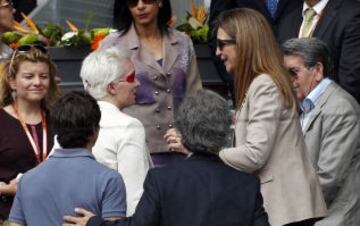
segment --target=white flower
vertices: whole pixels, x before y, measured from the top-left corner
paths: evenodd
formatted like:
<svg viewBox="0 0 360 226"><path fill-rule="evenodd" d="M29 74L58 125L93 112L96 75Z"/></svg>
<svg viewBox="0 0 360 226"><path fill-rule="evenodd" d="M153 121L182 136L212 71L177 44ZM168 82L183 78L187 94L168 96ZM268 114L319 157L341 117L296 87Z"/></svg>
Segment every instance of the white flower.
<svg viewBox="0 0 360 226"><path fill-rule="evenodd" d="M77 33L79 32L68 32L66 33L62 36L61 41L67 41L71 39L73 37L79 34Z"/></svg>

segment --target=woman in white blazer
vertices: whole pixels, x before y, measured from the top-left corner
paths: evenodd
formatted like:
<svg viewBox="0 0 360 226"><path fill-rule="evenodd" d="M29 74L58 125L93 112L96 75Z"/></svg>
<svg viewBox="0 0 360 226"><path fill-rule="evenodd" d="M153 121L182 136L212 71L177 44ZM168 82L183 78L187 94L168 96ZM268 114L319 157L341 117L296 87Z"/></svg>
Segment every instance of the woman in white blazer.
<svg viewBox="0 0 360 226"><path fill-rule="evenodd" d="M269 216L269 220L272 226L291 225L313 225L316 219L325 215L326 208L316 174L306 154L306 149L299 123L295 97L285 70L282 65L282 57L278 45L266 20L260 13L250 9L238 9L225 12L219 16L217 34L217 54L223 61L227 71L234 75L236 102L235 131L235 147L222 150L219 155L225 163L239 170L248 172L258 176L261 181L261 189L264 199L264 205Z"/></svg>

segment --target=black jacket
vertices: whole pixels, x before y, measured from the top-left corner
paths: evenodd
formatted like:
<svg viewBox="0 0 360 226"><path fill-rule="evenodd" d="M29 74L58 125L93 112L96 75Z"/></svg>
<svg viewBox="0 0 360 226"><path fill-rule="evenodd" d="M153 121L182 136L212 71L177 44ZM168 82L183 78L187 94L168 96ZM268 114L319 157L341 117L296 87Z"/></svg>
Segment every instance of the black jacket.
<svg viewBox="0 0 360 226"><path fill-rule="evenodd" d="M356 0L329 0L313 33L313 37L318 38L326 43L330 50L334 65L333 72L328 75L327 76L339 84L347 91L354 96L356 100L360 103L360 2ZM282 43L291 38L297 37L302 23L302 11L303 7L302 5L286 16L286 18L282 19L278 25L278 40Z"/></svg>
<svg viewBox="0 0 360 226"><path fill-rule="evenodd" d="M197 154L181 162L167 167L153 169L149 171L144 183L144 193L131 220L123 221L119 221L113 224L118 226L122 225L141 226L158 226L162 225L181 226L189 225L194 226L269 226L268 217L264 210L259 181L255 176L240 172L227 166L216 156L201 154ZM88 222L87 226L110 225L104 223L101 219L94 217Z"/></svg>

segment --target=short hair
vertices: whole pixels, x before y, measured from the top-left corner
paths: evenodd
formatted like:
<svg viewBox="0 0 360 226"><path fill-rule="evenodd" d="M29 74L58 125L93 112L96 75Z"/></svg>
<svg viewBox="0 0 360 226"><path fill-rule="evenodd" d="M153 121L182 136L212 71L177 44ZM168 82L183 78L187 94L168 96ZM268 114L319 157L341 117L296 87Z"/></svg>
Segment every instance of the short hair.
<svg viewBox="0 0 360 226"><path fill-rule="evenodd" d="M129 7L126 0L115 0L114 7L113 16L114 14L113 21L114 27L120 31L122 35L123 35L128 32L133 22L133 18L129 9ZM168 32L168 22L171 20L172 12L170 1L171 0L161 0L162 6L163 7L159 7L159 11L157 19L158 21L158 27L161 31L163 33L167 34Z"/></svg>
<svg viewBox="0 0 360 226"><path fill-rule="evenodd" d="M61 97L55 104L51 113L51 122L54 133L57 134L57 139L61 147L66 148L83 148L90 142L90 138L99 128L99 124L101 115L99 107L95 99L87 93L83 91L72 91Z"/></svg>
<svg viewBox="0 0 360 226"><path fill-rule="evenodd" d="M217 94L211 91L203 89L198 91L193 95L185 98L177 113L175 122L177 130L179 131L182 137L182 143L190 152L208 152L218 154L221 148L226 146L228 142L228 138L231 131L230 127L232 120L230 109L225 99L224 99Z"/></svg>
<svg viewBox="0 0 360 226"><path fill-rule="evenodd" d="M283 55L295 55L303 57L304 61L304 66L307 68L313 67L318 63L322 63L324 70L322 75L326 78L332 69L331 66L331 59L330 52L325 42L322 41L316 38L295 38L288 40L282 44Z"/></svg>
<svg viewBox="0 0 360 226"><path fill-rule="evenodd" d="M37 48L33 47L28 51L20 53L16 51L9 55L0 73L0 107L3 107L13 103L13 99L11 94L12 90L9 84L9 78L15 78L19 70L21 63L28 61L34 63L44 63L48 65L49 69L49 86L48 91L44 99L41 103L43 108L49 109L55 102L59 96L59 89L55 79L55 77L57 74L56 66L48 53L45 53Z"/></svg>
<svg viewBox="0 0 360 226"><path fill-rule="evenodd" d="M115 47L112 47L107 49L100 49L95 51L91 53L83 60L81 69L80 76L83 82L85 90L89 92L95 99L99 100L103 98L107 95L107 87L110 83L126 73L126 66L131 62L127 56L126 52L121 51Z"/></svg>

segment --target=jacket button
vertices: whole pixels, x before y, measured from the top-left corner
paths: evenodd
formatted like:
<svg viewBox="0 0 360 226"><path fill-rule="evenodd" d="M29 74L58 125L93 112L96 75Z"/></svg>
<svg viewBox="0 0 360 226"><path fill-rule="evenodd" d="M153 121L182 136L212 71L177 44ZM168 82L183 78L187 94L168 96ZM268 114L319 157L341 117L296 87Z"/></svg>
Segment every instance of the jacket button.
<svg viewBox="0 0 360 226"><path fill-rule="evenodd" d="M168 110L172 110L172 107L170 106L167 107Z"/></svg>
<svg viewBox="0 0 360 226"><path fill-rule="evenodd" d="M167 93L171 93L169 92L172 90L168 89L166 91Z"/></svg>
<svg viewBox="0 0 360 226"><path fill-rule="evenodd" d="M154 93L155 95L159 95L159 91L155 91Z"/></svg>
<svg viewBox="0 0 360 226"><path fill-rule="evenodd" d="M169 128L173 128L173 125L171 124L168 125Z"/></svg>
<svg viewBox="0 0 360 226"><path fill-rule="evenodd" d="M156 127L159 131L161 129L160 125L158 125L160 124L156 125Z"/></svg>

